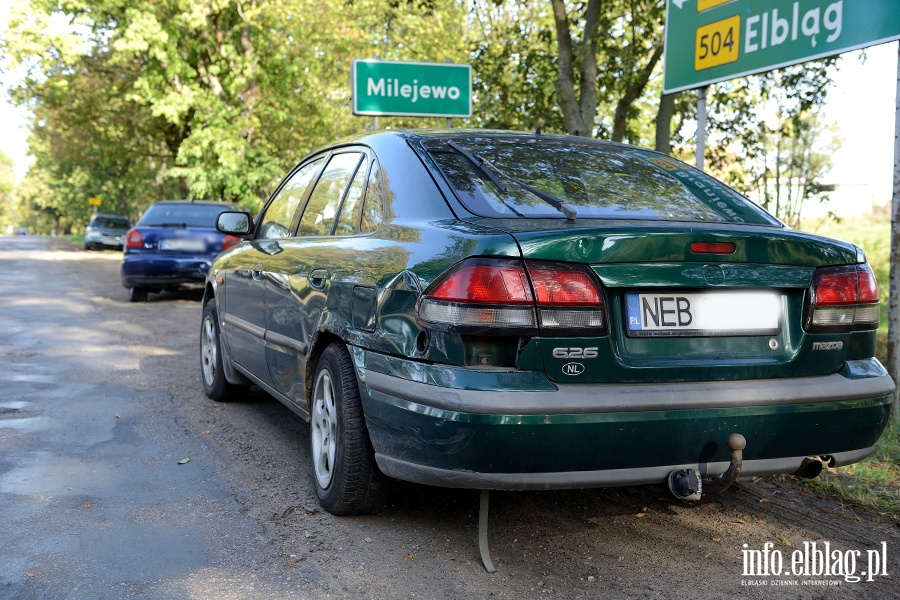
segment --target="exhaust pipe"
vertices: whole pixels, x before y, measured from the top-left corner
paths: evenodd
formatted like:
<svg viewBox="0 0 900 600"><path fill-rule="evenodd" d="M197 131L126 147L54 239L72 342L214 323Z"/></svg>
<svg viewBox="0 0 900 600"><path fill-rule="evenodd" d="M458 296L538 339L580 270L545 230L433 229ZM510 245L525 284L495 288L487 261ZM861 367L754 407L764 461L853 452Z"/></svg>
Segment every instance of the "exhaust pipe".
<svg viewBox="0 0 900 600"><path fill-rule="evenodd" d="M728 469L718 477L704 483L698 473L693 469L683 469L672 471L668 476L668 485L671 493L677 498L684 500L699 500L703 493L718 493L729 487L739 476L742 466L742 452L746 447L746 439L741 434L733 433L728 438L727 442L731 452L731 459Z"/></svg>
<svg viewBox="0 0 900 600"><path fill-rule="evenodd" d="M802 462L798 469L792 475L799 478L813 479L822 472L824 465L821 457L807 457Z"/></svg>

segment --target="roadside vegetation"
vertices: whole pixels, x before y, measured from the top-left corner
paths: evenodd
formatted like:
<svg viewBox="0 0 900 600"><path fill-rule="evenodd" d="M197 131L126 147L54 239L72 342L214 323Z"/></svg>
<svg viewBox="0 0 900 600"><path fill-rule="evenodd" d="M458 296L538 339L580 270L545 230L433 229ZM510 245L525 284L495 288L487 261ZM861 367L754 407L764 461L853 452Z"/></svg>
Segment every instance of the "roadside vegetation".
<svg viewBox="0 0 900 600"><path fill-rule="evenodd" d="M0 155L0 226L28 226L33 233L80 233L92 209L89 198L101 198L103 212L135 217L157 200L189 198L235 201L256 213L283 175L307 153L327 141L372 129L446 127L446 119L397 116L374 119L351 114L351 61L366 58L472 65L472 117L454 119L451 126L568 133L651 147L693 163L697 91L661 93L665 1L653 0L588 0L581 2L522 0L410 0L403 2L320 0L271 0L247 3L198 0L135 3L112 0L11 0L6 28L0 27L0 73L27 73L22 79L0 77L0 90L31 113L29 150L34 162L14 190L7 184L10 161ZM816 139L828 130L816 114L832 87L834 57L718 84L710 89L707 169L741 191L761 198L761 203L789 223L803 202L816 202L829 154ZM779 190L778 181L804 178L806 186ZM777 98L777 112L762 109Z"/></svg>
<svg viewBox="0 0 900 600"><path fill-rule="evenodd" d="M893 422L878 442L872 455L860 463L836 469L829 469L817 478L802 482L806 490L821 494L831 494L842 500L871 508L883 516L900 523L900 428ZM881 303L881 317L877 337L876 353L882 364L886 363L887 347L887 325L890 261L890 224L889 206L871 215L853 219L805 223L801 229L852 242L863 248L877 278ZM844 515L852 518L853 514L849 509Z"/></svg>

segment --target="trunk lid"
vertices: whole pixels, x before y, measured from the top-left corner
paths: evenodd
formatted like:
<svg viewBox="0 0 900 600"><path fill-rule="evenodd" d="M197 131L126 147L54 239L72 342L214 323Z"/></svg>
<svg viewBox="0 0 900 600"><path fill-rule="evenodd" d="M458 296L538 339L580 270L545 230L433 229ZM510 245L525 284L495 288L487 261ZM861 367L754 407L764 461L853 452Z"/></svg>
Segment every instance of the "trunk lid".
<svg viewBox="0 0 900 600"><path fill-rule="evenodd" d="M867 355L873 332L807 333L804 328L805 303L817 268L858 263L858 249L852 244L781 228L756 226L635 222L580 222L561 226L560 220L489 220L490 225L514 235L526 260L576 263L588 266L602 285L609 328L607 335L570 337L541 335L531 340L534 349L523 356L540 357L550 379L566 383L692 381L771 378L822 375L840 370L846 360ZM696 242L734 244L732 253L697 252Z"/></svg>

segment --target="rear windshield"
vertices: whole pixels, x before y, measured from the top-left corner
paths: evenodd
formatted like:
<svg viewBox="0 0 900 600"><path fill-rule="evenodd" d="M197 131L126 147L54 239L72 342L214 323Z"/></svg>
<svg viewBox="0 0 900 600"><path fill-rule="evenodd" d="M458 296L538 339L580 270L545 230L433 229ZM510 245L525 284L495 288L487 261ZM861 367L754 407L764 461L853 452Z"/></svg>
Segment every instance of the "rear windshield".
<svg viewBox="0 0 900 600"><path fill-rule="evenodd" d="M174 227L202 227L215 228L217 217L222 211L230 209L232 205L223 203L221 206L204 204L156 204L149 207L138 223L139 226Z"/></svg>
<svg viewBox="0 0 900 600"><path fill-rule="evenodd" d="M559 200L576 210L578 219L586 218L745 223L763 225L781 225L778 221L748 199L719 181L665 155L632 147L579 142L567 139L474 137L430 140L423 144L466 208L476 215L497 218L565 218L552 204Z"/></svg>

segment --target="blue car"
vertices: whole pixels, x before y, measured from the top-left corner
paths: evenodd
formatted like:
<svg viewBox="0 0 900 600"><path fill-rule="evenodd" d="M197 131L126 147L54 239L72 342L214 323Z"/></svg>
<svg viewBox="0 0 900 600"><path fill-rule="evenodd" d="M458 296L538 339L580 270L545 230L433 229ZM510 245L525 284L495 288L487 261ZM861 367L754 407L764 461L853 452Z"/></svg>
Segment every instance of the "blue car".
<svg viewBox="0 0 900 600"><path fill-rule="evenodd" d="M218 254L240 242L240 238L216 231L216 222L219 214L226 210L243 210L238 205L224 202L176 201L162 201L150 206L135 226L125 236L124 258L121 267L121 279L124 287L128 288L130 302L142 302L147 300L149 293L203 285L211 263Z"/></svg>

